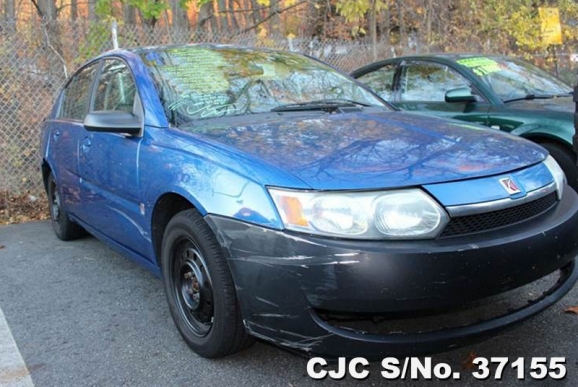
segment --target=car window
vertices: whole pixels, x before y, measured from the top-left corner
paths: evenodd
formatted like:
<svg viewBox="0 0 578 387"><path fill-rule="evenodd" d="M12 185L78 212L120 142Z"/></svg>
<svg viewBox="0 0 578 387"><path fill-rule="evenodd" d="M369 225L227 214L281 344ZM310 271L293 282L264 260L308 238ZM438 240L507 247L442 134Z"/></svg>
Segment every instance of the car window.
<svg viewBox="0 0 578 387"><path fill-rule="evenodd" d="M95 93L95 97L93 111L111 110L133 112L133 108L136 92L136 86L129 69L123 61L119 60L106 60L104 64L98 84Z"/></svg>
<svg viewBox="0 0 578 387"><path fill-rule="evenodd" d="M420 101L445 102L445 94L448 90L465 87L469 88L469 84L463 77L447 66L434 63L412 62L405 65L402 71L400 87L401 87L400 98L401 101Z"/></svg>
<svg viewBox="0 0 578 387"><path fill-rule="evenodd" d="M470 69L477 77L494 91L500 99L506 102L510 100L515 100L529 96L542 97L569 96L572 91L571 87L547 72L529 63L514 58L492 57L469 57L463 58L457 61L458 64Z"/></svg>
<svg viewBox="0 0 578 387"><path fill-rule="evenodd" d="M381 97L387 101L391 101L393 96L393 91L394 79L397 66L393 64L386 65L374 71L368 73L358 78L358 80L374 91Z"/></svg>
<svg viewBox="0 0 578 387"><path fill-rule="evenodd" d="M97 68L97 63L94 63L83 69L74 76L64 89L62 103L58 117L61 118L82 121L87 113L90 101L90 95L91 87Z"/></svg>

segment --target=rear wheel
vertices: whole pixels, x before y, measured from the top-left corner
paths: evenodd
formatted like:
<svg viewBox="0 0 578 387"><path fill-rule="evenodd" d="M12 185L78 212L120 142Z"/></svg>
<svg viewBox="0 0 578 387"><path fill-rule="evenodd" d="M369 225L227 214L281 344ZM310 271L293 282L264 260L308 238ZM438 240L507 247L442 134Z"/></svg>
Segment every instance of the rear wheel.
<svg viewBox="0 0 578 387"><path fill-rule="evenodd" d="M547 149L550 154L558 163L564 172L568 181L568 183L572 188L578 192L578 167L576 163L576 155L572 152L560 145L553 143L548 142L540 143L540 145Z"/></svg>
<svg viewBox="0 0 578 387"><path fill-rule="evenodd" d="M61 194L56 181L52 173L50 173L48 179L48 185L47 190L50 216L53 228L56 235L59 239L66 241L77 239L84 236L85 232L83 228L69 219L68 214L64 208Z"/></svg>
<svg viewBox="0 0 578 387"><path fill-rule="evenodd" d="M233 280L223 253L211 230L197 211L192 209L178 213L173 217L167 226L163 240L161 266L169 308L177 328L187 344L199 355L209 358L216 358L226 356L241 350L252 344L253 340L245 331L239 309Z"/></svg>

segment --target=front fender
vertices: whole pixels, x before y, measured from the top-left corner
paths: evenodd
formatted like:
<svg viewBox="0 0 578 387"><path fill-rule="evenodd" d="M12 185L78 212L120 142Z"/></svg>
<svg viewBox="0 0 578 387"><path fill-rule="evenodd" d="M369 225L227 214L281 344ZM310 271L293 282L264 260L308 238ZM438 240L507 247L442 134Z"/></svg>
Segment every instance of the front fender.
<svg viewBox="0 0 578 387"><path fill-rule="evenodd" d="M156 147L153 152L141 152L140 165L141 176L140 185L149 215L160 197L168 193L175 193L185 198L192 203L203 216L211 214L232 218L270 228L281 229L282 225L272 200L264 186L217 163L197 155L170 148Z"/></svg>
<svg viewBox="0 0 578 387"><path fill-rule="evenodd" d="M547 139L564 144L565 146L572 147L572 140L574 132L573 128L570 123L562 125L558 122L554 123L545 122L541 124L533 124L523 125L515 129L511 133L528 139L534 141L538 138L543 139Z"/></svg>

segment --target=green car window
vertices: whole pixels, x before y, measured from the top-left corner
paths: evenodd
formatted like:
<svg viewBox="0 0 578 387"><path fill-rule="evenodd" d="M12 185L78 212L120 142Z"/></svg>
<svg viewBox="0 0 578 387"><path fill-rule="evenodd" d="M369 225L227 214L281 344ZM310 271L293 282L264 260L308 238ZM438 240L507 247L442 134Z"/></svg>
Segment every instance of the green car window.
<svg viewBox="0 0 578 387"><path fill-rule="evenodd" d="M386 65L374 71L368 73L358 78L358 80L373 90L382 98L387 101L393 100L393 89L395 73L398 66L391 64L390 65Z"/></svg>
<svg viewBox="0 0 578 387"><path fill-rule="evenodd" d="M461 76L447 66L435 63L419 62L410 62L405 65L402 72L401 79L400 101L418 101L445 102L445 95L448 90L460 88L469 88L468 82Z"/></svg>
<svg viewBox="0 0 578 387"><path fill-rule="evenodd" d="M512 100L529 97L544 97L570 95L572 90L571 87L549 73L529 63L516 59L497 57L471 57L458 60L457 63L468 68L498 95L501 100L506 102Z"/></svg>

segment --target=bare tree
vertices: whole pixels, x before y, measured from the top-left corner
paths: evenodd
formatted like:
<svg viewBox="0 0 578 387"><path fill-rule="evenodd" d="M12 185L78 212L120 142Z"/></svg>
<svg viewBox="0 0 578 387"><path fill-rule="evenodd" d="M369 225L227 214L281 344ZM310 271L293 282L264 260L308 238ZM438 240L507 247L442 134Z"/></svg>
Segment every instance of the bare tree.
<svg viewBox="0 0 578 387"><path fill-rule="evenodd" d="M37 13L42 19L52 21L57 20L58 13L56 5L54 0L31 0L36 9Z"/></svg>
<svg viewBox="0 0 578 387"><path fill-rule="evenodd" d="M235 1L233 0L228 0L228 10L230 15L231 27L234 31L239 31L240 27L236 17L235 14Z"/></svg>
<svg viewBox="0 0 578 387"><path fill-rule="evenodd" d="M175 33L180 33L183 29L187 29L189 26L189 21L186 13L186 9L181 6L181 2L178 0L170 0L169 2L172 18L172 26L176 29Z"/></svg>
<svg viewBox="0 0 578 387"><path fill-rule="evenodd" d="M135 25L136 23L136 11L135 7L131 5L127 2L123 2L122 5L123 18L125 23L131 25Z"/></svg>
<svg viewBox="0 0 578 387"><path fill-rule="evenodd" d="M91 22L93 22L97 20L96 10L95 7L96 0L88 0L87 6L88 16L88 20Z"/></svg>
<svg viewBox="0 0 578 387"><path fill-rule="evenodd" d="M78 14L78 4L77 0L70 0L70 20L73 22L77 20Z"/></svg>
<svg viewBox="0 0 578 387"><path fill-rule="evenodd" d="M58 9L56 6L55 0L31 0L36 10L38 15L43 21L45 28L46 41L48 48L56 53L61 59L63 51L59 26L58 21Z"/></svg>
<svg viewBox="0 0 578 387"><path fill-rule="evenodd" d="M268 28L270 33L279 32L281 25L279 11L280 13L280 0L270 0L269 14L268 17L270 18L268 24L269 22L269 28Z"/></svg>
<svg viewBox="0 0 578 387"><path fill-rule="evenodd" d="M218 17L219 31L222 32L228 32L229 30L229 24L227 14L227 1L225 0L216 0L216 4L218 8Z"/></svg>
<svg viewBox="0 0 578 387"><path fill-rule="evenodd" d="M212 0L202 4L199 10L196 31L197 34L201 33L205 30L206 31L205 27L208 25L213 33L217 31L216 24L214 18L214 9Z"/></svg>
<svg viewBox="0 0 578 387"><path fill-rule="evenodd" d="M307 17L309 21L306 30L306 34L312 36L321 37L325 37L325 27L327 24L329 8L329 0L312 0L309 4L307 13L312 16Z"/></svg>
<svg viewBox="0 0 578 387"><path fill-rule="evenodd" d="M4 0L4 20L11 21L15 21L16 17L15 4L15 0Z"/></svg>
<svg viewBox="0 0 578 387"><path fill-rule="evenodd" d="M370 7L368 11L369 31L371 41L373 49L373 60L377 60L377 20L378 16L377 11L377 5L376 0L371 0Z"/></svg>
<svg viewBox="0 0 578 387"><path fill-rule="evenodd" d="M258 4L257 0L250 0L250 2L252 10L251 15L252 15L253 23L256 25L261 23L263 19L263 17L260 11L263 8Z"/></svg>

